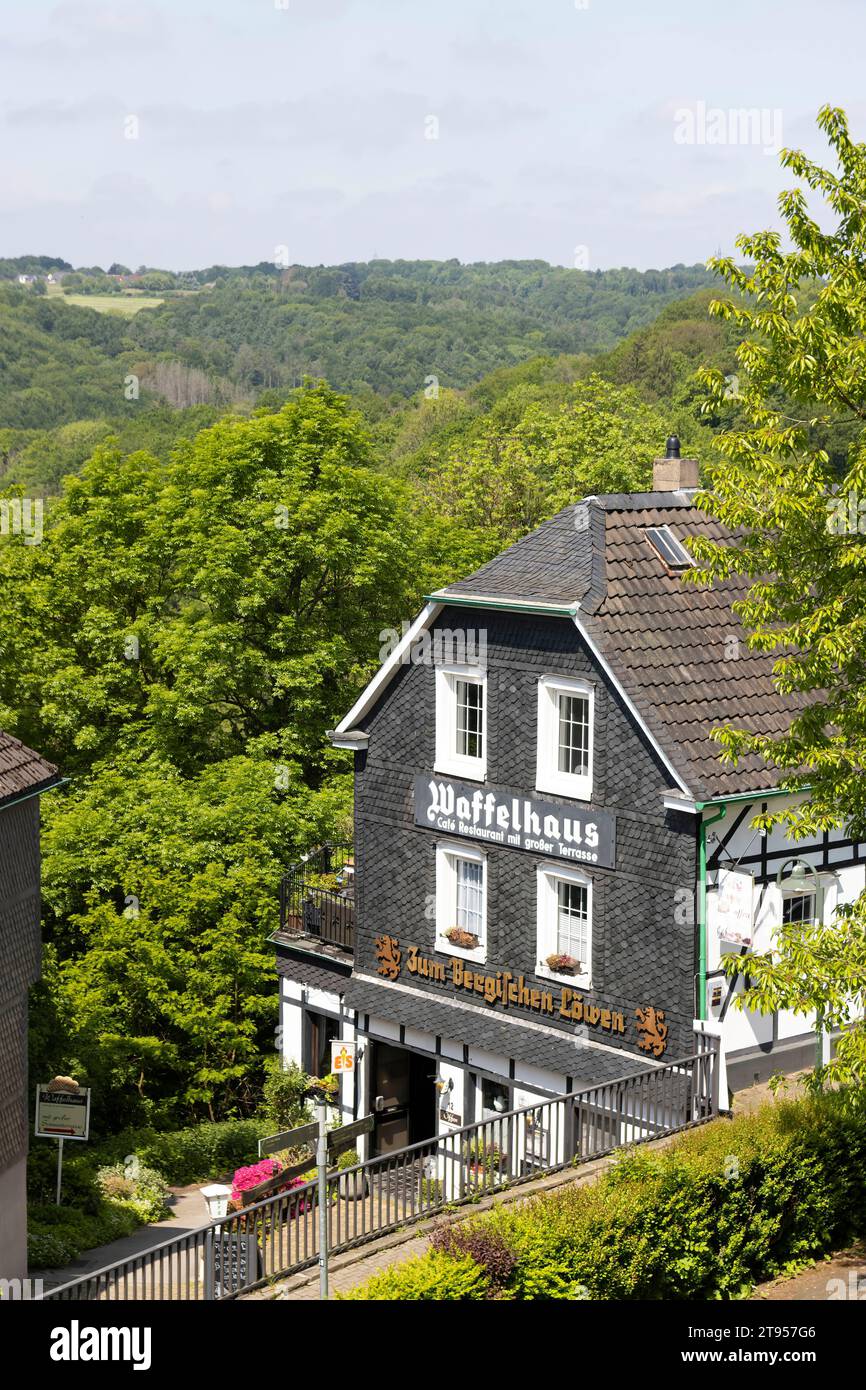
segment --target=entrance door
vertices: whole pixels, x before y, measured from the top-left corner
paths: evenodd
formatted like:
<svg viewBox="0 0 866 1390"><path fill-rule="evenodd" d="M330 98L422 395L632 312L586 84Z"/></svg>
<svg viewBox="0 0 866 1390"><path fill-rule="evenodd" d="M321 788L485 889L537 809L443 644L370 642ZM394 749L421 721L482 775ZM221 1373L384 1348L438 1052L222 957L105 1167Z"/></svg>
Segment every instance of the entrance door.
<svg viewBox="0 0 866 1390"><path fill-rule="evenodd" d="M375 1118L373 1145L375 1155L383 1154L434 1136L436 1125L434 1061L398 1046L384 1043L375 1043L371 1081L371 1105Z"/></svg>

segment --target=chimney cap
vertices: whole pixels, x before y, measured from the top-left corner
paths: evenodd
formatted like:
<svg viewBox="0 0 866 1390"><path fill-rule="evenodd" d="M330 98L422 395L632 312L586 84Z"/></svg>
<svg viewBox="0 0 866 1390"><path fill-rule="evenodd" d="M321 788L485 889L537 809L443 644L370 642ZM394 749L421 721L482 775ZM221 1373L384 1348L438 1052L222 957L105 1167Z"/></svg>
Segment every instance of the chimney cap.
<svg viewBox="0 0 866 1390"><path fill-rule="evenodd" d="M665 457L669 459L676 459L680 458L680 439L673 433L666 441L666 452Z"/></svg>

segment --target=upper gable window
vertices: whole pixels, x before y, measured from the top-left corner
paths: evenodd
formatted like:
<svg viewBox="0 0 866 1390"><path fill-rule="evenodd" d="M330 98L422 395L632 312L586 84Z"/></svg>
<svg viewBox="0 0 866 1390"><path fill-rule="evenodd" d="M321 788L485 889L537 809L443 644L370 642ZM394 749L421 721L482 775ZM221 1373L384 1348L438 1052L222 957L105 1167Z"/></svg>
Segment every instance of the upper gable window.
<svg viewBox="0 0 866 1390"><path fill-rule="evenodd" d="M668 569L675 572L680 572L694 566L695 560L673 533L667 525L653 528L647 528L646 533L647 538Z"/></svg>
<svg viewBox="0 0 866 1390"><path fill-rule="evenodd" d="M435 771L482 780L486 774L486 677L477 666L436 667L436 744Z"/></svg>
<svg viewBox="0 0 866 1390"><path fill-rule="evenodd" d="M587 801L592 797L594 717L594 688L588 681L562 677L544 677L538 683L538 731L536 789Z"/></svg>

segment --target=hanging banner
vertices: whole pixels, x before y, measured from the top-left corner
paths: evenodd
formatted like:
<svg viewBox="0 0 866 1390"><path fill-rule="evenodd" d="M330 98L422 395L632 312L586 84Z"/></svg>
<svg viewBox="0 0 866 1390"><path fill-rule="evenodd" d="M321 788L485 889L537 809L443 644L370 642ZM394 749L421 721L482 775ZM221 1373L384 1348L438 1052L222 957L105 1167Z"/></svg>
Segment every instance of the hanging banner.
<svg viewBox="0 0 866 1390"><path fill-rule="evenodd" d="M345 1041L338 1039L331 1042L331 1072L337 1074L355 1072L355 1063L356 1045L354 1041Z"/></svg>
<svg viewBox="0 0 866 1390"><path fill-rule="evenodd" d="M720 941L743 946L751 946L753 934L753 908L754 880L750 874L734 870L720 869L715 905L715 915L717 934Z"/></svg>

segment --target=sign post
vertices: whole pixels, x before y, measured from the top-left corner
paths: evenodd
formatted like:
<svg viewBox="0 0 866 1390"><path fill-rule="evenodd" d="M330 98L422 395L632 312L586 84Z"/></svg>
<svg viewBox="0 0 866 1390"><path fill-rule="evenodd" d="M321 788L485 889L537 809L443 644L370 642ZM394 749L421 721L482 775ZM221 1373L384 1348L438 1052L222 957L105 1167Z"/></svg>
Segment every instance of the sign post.
<svg viewBox="0 0 866 1390"><path fill-rule="evenodd" d="M85 1141L89 1138L90 1099L90 1089L80 1087L71 1077L55 1077L51 1082L36 1087L35 1136L58 1139L58 1157L55 1205L61 1205L63 1149L65 1139Z"/></svg>
<svg viewBox="0 0 866 1390"><path fill-rule="evenodd" d="M319 1234L320 1300L328 1300L328 1187L327 1178L328 1158L327 1107L323 1098L316 1103L318 1127L317 1158L318 1174Z"/></svg>

